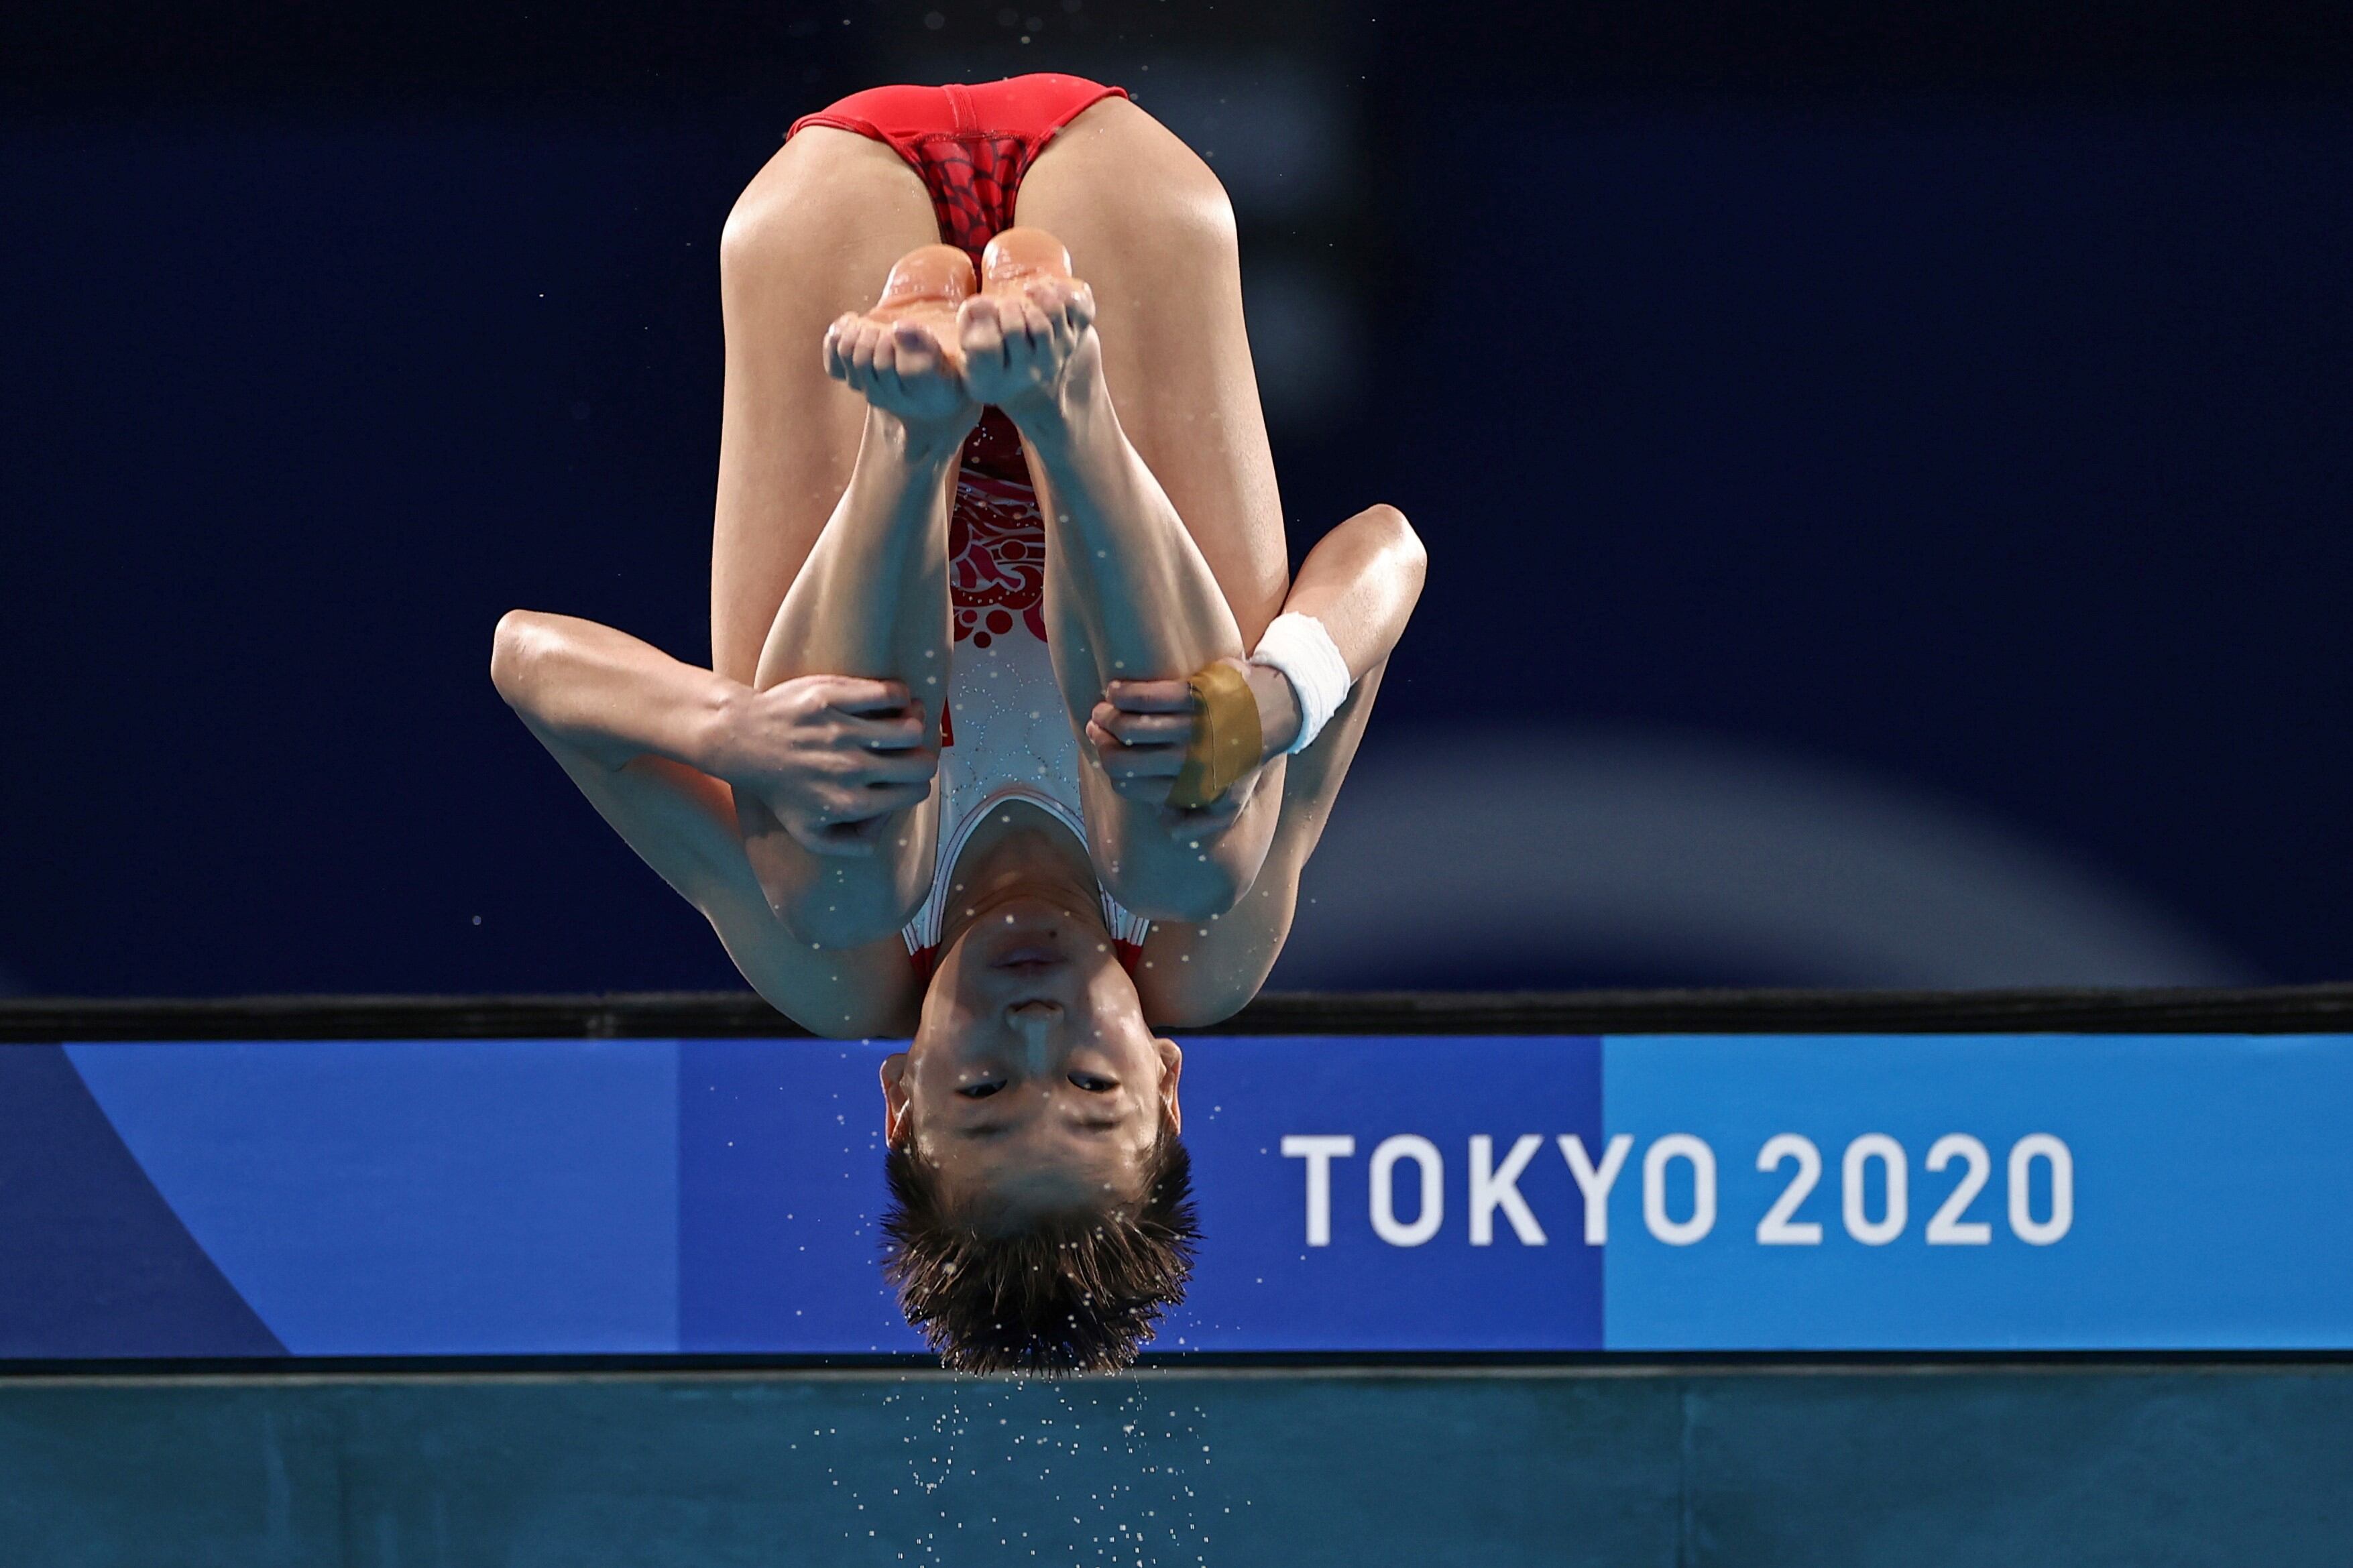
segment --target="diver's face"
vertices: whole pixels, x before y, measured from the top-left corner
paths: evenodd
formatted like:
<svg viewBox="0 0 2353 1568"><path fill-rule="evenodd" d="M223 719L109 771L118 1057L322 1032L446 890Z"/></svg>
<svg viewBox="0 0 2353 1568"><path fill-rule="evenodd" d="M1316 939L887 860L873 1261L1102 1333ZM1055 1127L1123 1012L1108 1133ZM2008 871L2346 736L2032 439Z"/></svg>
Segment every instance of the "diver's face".
<svg viewBox="0 0 2353 1568"><path fill-rule="evenodd" d="M1166 1121L1175 1130L1180 1054L1173 1042L1154 1038L1144 1021L1136 991L1100 931L1044 897L1021 896L991 908L940 961L912 1047L883 1065L888 1135L892 1144L910 1143L952 1191L1015 1222L1023 1213L1129 1202L1141 1195L1143 1166Z"/></svg>

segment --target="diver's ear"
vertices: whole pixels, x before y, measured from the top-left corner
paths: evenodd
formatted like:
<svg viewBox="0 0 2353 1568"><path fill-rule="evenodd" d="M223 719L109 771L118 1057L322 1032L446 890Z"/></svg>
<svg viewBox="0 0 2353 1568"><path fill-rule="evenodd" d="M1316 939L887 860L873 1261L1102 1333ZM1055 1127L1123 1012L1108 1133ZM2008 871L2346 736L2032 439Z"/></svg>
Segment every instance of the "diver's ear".
<svg viewBox="0 0 2353 1568"><path fill-rule="evenodd" d="M906 1079L909 1058L907 1052L890 1054L881 1064L880 1076L885 1104L885 1145L894 1149L904 1147L907 1138L911 1093Z"/></svg>
<svg viewBox="0 0 2353 1568"><path fill-rule="evenodd" d="M1181 1109L1178 1093L1183 1058L1182 1050L1172 1038L1155 1037L1154 1044L1161 1064L1160 1090L1165 1111L1172 1132L1181 1133Z"/></svg>

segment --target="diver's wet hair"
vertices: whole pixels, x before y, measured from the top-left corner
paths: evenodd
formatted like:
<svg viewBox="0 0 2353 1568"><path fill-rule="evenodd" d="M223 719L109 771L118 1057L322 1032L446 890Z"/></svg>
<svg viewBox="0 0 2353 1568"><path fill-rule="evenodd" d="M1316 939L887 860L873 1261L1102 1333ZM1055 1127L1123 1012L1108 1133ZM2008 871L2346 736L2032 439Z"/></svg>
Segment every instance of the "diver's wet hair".
<svg viewBox="0 0 2353 1568"><path fill-rule="evenodd" d="M973 1373L1015 1371L1046 1375L1124 1369L1152 1337L1163 1311L1181 1300L1192 1266L1197 1221L1190 1193L1189 1159L1178 1138L1164 1132L1147 1164L1145 1195L1139 1204L1100 1212L1082 1210L1046 1215L1000 1235L987 1234L949 1210L934 1170L903 1149L888 1152L886 1173L892 1202L882 1219L885 1278L895 1287L903 1312L952 1370Z"/></svg>

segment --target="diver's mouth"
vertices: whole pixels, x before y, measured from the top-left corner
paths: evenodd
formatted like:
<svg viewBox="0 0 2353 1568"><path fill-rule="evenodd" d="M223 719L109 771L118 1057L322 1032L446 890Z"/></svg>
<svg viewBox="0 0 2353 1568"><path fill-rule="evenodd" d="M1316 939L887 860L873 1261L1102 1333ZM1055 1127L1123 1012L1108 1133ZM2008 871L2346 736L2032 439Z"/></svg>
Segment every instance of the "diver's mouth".
<svg viewBox="0 0 2353 1568"><path fill-rule="evenodd" d="M1032 942L1019 945L998 956L990 965L992 969L1029 972L1065 964L1069 961L1056 947L1049 943Z"/></svg>

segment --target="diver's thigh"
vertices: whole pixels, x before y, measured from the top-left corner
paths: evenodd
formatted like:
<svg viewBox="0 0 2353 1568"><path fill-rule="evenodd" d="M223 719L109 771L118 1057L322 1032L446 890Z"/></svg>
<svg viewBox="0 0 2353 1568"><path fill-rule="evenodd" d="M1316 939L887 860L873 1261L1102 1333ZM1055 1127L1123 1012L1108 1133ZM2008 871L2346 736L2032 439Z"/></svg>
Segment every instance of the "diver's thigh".
<svg viewBox="0 0 2353 1568"><path fill-rule="evenodd" d="M863 400L825 375L820 353L824 331L840 314L871 307L898 258L938 238L935 216L922 179L889 147L851 132L819 126L793 137L752 180L728 217L720 246L725 371L712 574L712 666L719 673L749 684L777 608L848 483L864 416Z"/></svg>
<svg viewBox="0 0 2353 1568"><path fill-rule="evenodd" d="M1150 116L1124 100L1107 100L1082 112L1047 146L1025 177L1018 199L1018 222L1054 233L1071 251L1074 273L1095 289L1105 372L1122 425L1173 502L1222 589L1248 645L1279 611L1288 585L1287 561L1280 500L1244 326L1237 246L1230 204L1208 166Z"/></svg>

